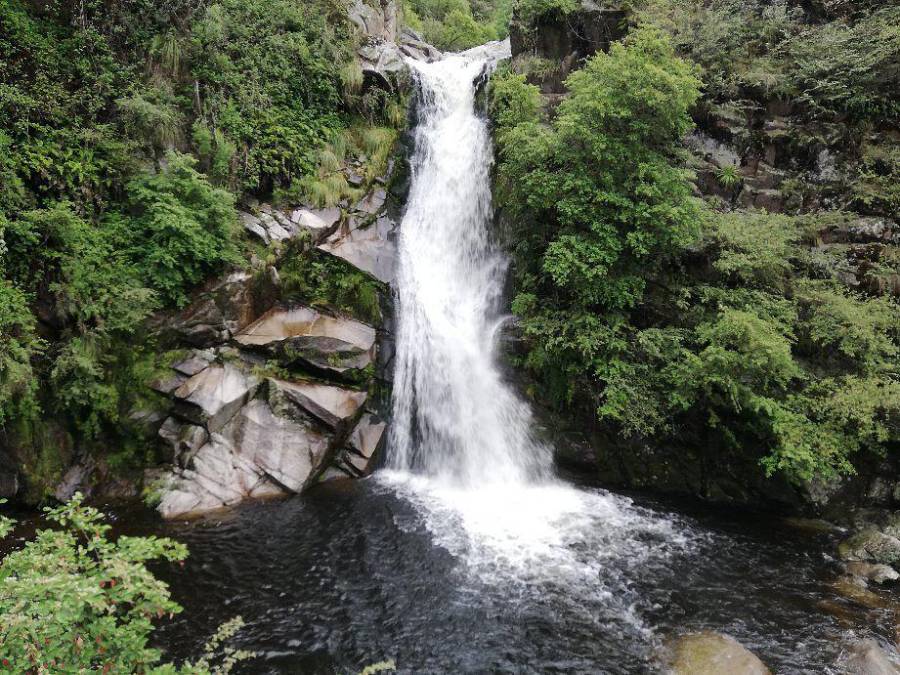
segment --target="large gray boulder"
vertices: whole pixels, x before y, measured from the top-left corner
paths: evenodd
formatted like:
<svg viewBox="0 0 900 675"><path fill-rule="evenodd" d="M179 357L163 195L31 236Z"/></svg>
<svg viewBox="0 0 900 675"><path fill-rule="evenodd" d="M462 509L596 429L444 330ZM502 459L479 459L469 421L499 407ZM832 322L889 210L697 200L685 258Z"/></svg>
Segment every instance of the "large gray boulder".
<svg viewBox="0 0 900 675"><path fill-rule="evenodd" d="M255 398L242 406L218 432L210 434L209 440L198 449L181 455L181 467L174 466L153 482L159 499L157 508L165 518L188 517L233 505L248 499L298 493L311 484L325 468L332 454L332 450L356 416L366 397L366 393L310 383L292 383L269 379L266 398ZM190 425L170 426L174 443L189 435Z"/></svg>
<svg viewBox="0 0 900 675"><path fill-rule="evenodd" d="M402 90L407 88L410 82L410 76L409 69L404 60L404 56L399 47L395 43L381 42L372 42L363 46L358 49L358 55L363 74L364 80L389 91Z"/></svg>
<svg viewBox="0 0 900 675"><path fill-rule="evenodd" d="M277 308L269 311L235 337L235 341L244 348L255 349L277 357L284 365L293 365L296 361L320 370L339 375L351 370L361 370L373 363L375 356L376 331L372 327L349 318L330 316L308 307L296 307L291 309Z"/></svg>
<svg viewBox="0 0 900 675"><path fill-rule="evenodd" d="M230 362L210 366L187 380L173 394L176 400L175 411L177 415L197 425L205 426L209 432L215 432L222 428L239 409L252 397L259 385L260 380Z"/></svg>
<svg viewBox="0 0 900 675"><path fill-rule="evenodd" d="M346 446L337 463L338 467L343 471L353 476L366 476L373 470L378 453L382 448L387 427L386 423L376 416L370 413L365 413L349 436Z"/></svg>
<svg viewBox="0 0 900 675"><path fill-rule="evenodd" d="M158 497L157 511L166 519L192 516L234 505L246 499L281 495L285 492L251 461L238 453L229 439L219 434L213 434L209 442L200 448L191 460L189 468L182 469L174 467L153 481L152 486Z"/></svg>
<svg viewBox="0 0 900 675"><path fill-rule="evenodd" d="M276 414L267 402L261 399L255 399L241 410L223 430L223 435L231 440L236 453L249 461L273 481L290 492L299 493L313 480L326 459L331 439L308 424L304 424L290 417Z"/></svg>
<svg viewBox="0 0 900 675"><path fill-rule="evenodd" d="M182 422L171 416L164 421L157 433L168 451L168 459L173 462L179 461L185 463L208 441L209 435L205 427Z"/></svg>
<svg viewBox="0 0 900 675"><path fill-rule="evenodd" d="M397 41L400 22L399 9L396 2L392 0L385 1L375 0L368 2L364 0L354 0L349 9L348 14L350 20L367 39L391 42Z"/></svg>
<svg viewBox="0 0 900 675"><path fill-rule="evenodd" d="M335 207L320 209L313 209L301 207L292 211L290 215L291 222L299 229L308 232L312 241L317 243L333 231L340 221L341 217L341 210Z"/></svg>
<svg viewBox="0 0 900 675"><path fill-rule="evenodd" d="M397 224L389 217L385 215L379 217L372 223L366 226L357 221L339 229L322 244L317 247L321 250L342 259L384 283L389 284L395 279L397 254L396 243Z"/></svg>
<svg viewBox="0 0 900 675"><path fill-rule="evenodd" d="M347 429L350 423L355 420L367 397L367 393L330 385L311 382L289 382L272 378L267 381L269 392L269 399L274 408L283 409L285 405L298 407L312 418L334 432L341 432Z"/></svg>
<svg viewBox="0 0 900 675"><path fill-rule="evenodd" d="M900 561L900 539L884 532L880 531L874 527L870 527L858 532L839 544L838 553L841 559L849 561L858 561L880 563L891 565Z"/></svg>
<svg viewBox="0 0 900 675"><path fill-rule="evenodd" d="M758 675L769 675L770 671L760 659L734 639L726 635L710 632L702 632L682 636L674 646L674 658L672 664L672 672L676 675Z"/></svg>

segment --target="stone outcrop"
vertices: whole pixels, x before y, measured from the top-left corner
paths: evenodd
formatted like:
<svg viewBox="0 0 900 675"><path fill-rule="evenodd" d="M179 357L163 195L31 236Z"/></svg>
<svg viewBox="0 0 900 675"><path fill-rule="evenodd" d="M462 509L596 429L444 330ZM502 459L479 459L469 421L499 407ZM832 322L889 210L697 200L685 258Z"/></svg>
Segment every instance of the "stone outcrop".
<svg viewBox="0 0 900 675"><path fill-rule="evenodd" d="M340 471L349 476L360 477L370 474L374 466L374 461L381 449L386 439L387 424L376 415L367 412L349 436L345 446L338 455L334 464Z"/></svg>
<svg viewBox="0 0 900 675"><path fill-rule="evenodd" d="M159 510L166 518L187 517L236 504L244 500L299 493L323 477L348 478L365 476L375 467L386 436L385 396L372 397L360 386L377 389L389 380L390 350L382 351L389 334L370 325L325 308L316 308L282 300L280 276L274 264L257 261L255 272L235 272L199 291L190 305L168 321L159 319L156 330L171 346L187 346L150 385L168 404L153 412L152 430L167 464L148 473L149 492L157 497ZM303 205L283 211L264 205L243 215L245 228L267 244L303 236L305 255L332 256L388 285L393 278L396 248L396 197L385 188L390 177L377 178L358 202L333 209L311 209ZM276 262L284 249L274 248Z"/></svg>
<svg viewBox="0 0 900 675"><path fill-rule="evenodd" d="M197 425L205 425L210 432L218 431L254 394L259 384L258 379L230 362L210 366L189 379L172 393L177 403L175 409L178 415Z"/></svg>
<svg viewBox="0 0 900 675"><path fill-rule="evenodd" d="M155 326L167 341L199 347L226 342L234 334L250 323L255 317L255 309L248 282L251 276L247 272L239 271L210 282L196 293L193 301L190 305L173 317L159 317L155 322Z"/></svg>
<svg viewBox="0 0 900 675"><path fill-rule="evenodd" d="M673 649L672 674L677 675L721 675L727 673L731 675L769 675L770 671L759 658L731 637L721 634L708 632L685 635L678 640Z"/></svg>
<svg viewBox="0 0 900 675"><path fill-rule="evenodd" d="M372 327L349 318L328 315L308 307L278 308L269 311L235 337L235 342L244 348L258 350L276 358L281 363L288 366L302 364L315 370L335 375L341 375L363 370L374 363L375 354L376 332Z"/></svg>
<svg viewBox="0 0 900 675"><path fill-rule="evenodd" d="M304 234L314 242L320 241L333 231L341 219L341 210L335 207L319 209L306 205L299 205L284 211L274 208L266 203L259 207L258 212L243 211L239 213L240 220L247 233L267 245L277 242L284 242Z"/></svg>
<svg viewBox="0 0 900 675"><path fill-rule="evenodd" d="M381 215L373 221L365 221L359 218L352 219L317 248L322 251L340 258L369 274L383 283L389 284L393 282L396 271L396 239L398 227L395 221L386 215ZM381 207L372 202L364 200L360 207L373 210ZM384 202L384 198L380 196L381 206Z"/></svg>
<svg viewBox="0 0 900 675"><path fill-rule="evenodd" d="M399 10L395 0L377 1L354 0L348 15L362 36L362 43L358 50L358 54L364 78L364 84L380 87L392 91L407 89L411 83L409 69L405 62L405 58L430 61L440 58L440 52L430 45L414 32L405 28L400 31Z"/></svg>
<svg viewBox="0 0 900 675"><path fill-rule="evenodd" d="M279 272L280 258L288 254L335 259L378 280L384 320L390 320L388 287L395 275L397 222L406 187L392 175L396 166L405 164L391 160L384 176L371 177L362 158L349 158L342 168L346 181L363 196L327 209L301 203L278 207L248 199L239 215L246 234L270 249L263 260L251 258L252 271L235 272L211 283L193 295L190 305L174 316L160 316L153 328L167 348L180 348L150 385L163 402L154 413L147 437L155 438L165 464L147 473L144 487L157 499L159 511L167 518L188 517L253 499L298 493L322 479L362 477L375 469L387 435L386 409L389 397L391 357L389 325L372 326L327 307L309 306ZM410 30L400 30L396 2L353 0L348 15L362 36L358 54L365 86L396 90L409 85L408 59L436 60L441 54Z"/></svg>
<svg viewBox="0 0 900 675"><path fill-rule="evenodd" d="M368 417L357 425L368 395L363 391L312 381L291 382L270 378L262 381L252 373L253 361L236 358L227 347L216 352L215 359L173 392L171 414L159 428L159 438L167 450L172 466L151 473L152 490L157 494L159 513L168 518L189 516L233 505L249 498L269 497L299 492L311 485L340 449L349 444L360 447L371 458L374 454ZM175 366L184 367L184 360Z"/></svg>

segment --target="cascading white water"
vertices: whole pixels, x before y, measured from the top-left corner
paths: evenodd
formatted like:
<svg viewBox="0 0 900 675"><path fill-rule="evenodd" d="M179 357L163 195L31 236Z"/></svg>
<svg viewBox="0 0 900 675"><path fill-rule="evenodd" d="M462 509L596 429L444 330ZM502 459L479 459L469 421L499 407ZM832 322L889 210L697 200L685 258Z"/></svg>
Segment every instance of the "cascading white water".
<svg viewBox="0 0 900 675"><path fill-rule="evenodd" d="M496 355L496 337L502 321L500 298L507 262L490 237L492 145L486 119L476 111L476 85L499 58L508 55L508 44L495 43L429 64L410 61L419 89L419 120L412 166L412 185L400 231L398 283L398 328L391 438L387 468L377 478L415 505L436 543L460 558L476 580L526 594L536 592L578 612L607 612L643 635L646 629L632 609L636 601L624 570L681 550L688 541L671 520L634 507L628 499L599 490L579 489L553 477L551 449L533 438L530 409L504 381Z"/></svg>
<svg viewBox="0 0 900 675"><path fill-rule="evenodd" d="M420 93L416 148L412 163L412 185L405 216L401 225L398 281L399 317L390 462L393 468L413 470L463 487L496 482L519 484L548 478L551 458L548 450L532 438L529 409L504 383L495 358L495 338L502 319L498 312L506 261L492 244L488 228L491 218L490 170L492 162L492 148L486 121L475 109L476 82L497 59L508 55L508 44L496 43L430 64L410 60Z"/></svg>

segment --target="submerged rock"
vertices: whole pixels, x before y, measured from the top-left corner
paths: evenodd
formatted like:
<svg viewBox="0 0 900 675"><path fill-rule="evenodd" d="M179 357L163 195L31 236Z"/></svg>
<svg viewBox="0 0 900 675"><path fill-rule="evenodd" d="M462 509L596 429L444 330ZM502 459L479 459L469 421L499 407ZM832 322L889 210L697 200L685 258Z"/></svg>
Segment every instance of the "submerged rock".
<svg viewBox="0 0 900 675"><path fill-rule="evenodd" d="M674 646L674 659L672 665L672 672L677 675L769 675L770 671L760 659L734 639L726 635L710 632L704 632L682 636Z"/></svg>
<svg viewBox="0 0 900 675"><path fill-rule="evenodd" d="M900 675L900 660L896 652L890 652L882 647L875 639L866 639L852 646L848 652L839 661L840 671L849 675Z"/></svg>
<svg viewBox="0 0 900 675"><path fill-rule="evenodd" d="M838 547L838 553L841 559L849 561L868 561L878 563L893 564L900 561L900 539L880 531L872 526L857 533L840 543Z"/></svg>
<svg viewBox="0 0 900 675"><path fill-rule="evenodd" d="M850 562L846 564L847 571L850 575L879 584L900 579L900 574L890 566L883 564L876 564L856 561L858 562Z"/></svg>

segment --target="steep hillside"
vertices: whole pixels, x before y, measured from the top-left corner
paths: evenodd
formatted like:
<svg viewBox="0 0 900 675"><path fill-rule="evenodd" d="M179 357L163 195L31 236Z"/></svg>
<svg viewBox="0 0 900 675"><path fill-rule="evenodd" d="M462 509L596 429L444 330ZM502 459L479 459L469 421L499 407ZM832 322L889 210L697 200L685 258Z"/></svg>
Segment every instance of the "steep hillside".
<svg viewBox="0 0 900 675"><path fill-rule="evenodd" d="M890 505L897 474L893 458L900 436L898 198L900 9L878 3L642 2L629 8L609 3L522 0L513 19L513 66L495 80L492 102L499 149L498 194L502 224L515 244L515 301L525 343L520 362L534 375L533 397L573 416L607 481L746 503L823 504L842 495L854 502Z"/></svg>

